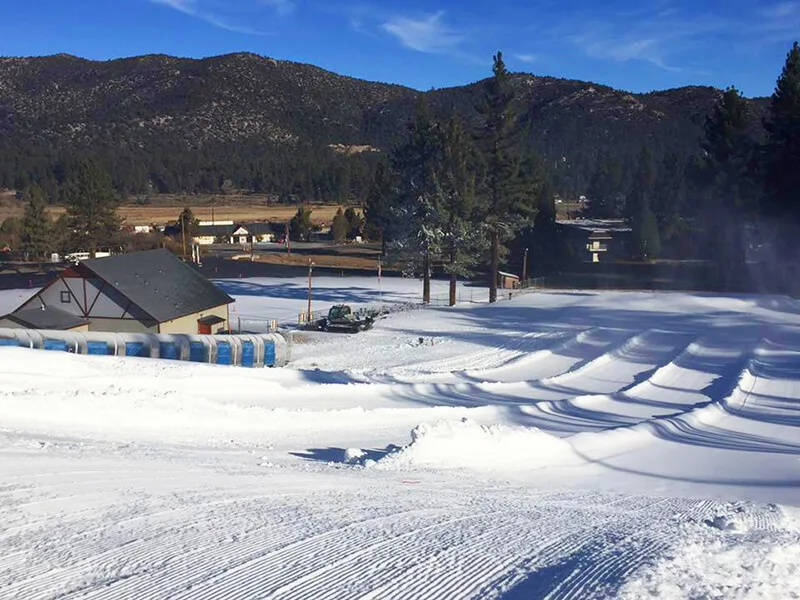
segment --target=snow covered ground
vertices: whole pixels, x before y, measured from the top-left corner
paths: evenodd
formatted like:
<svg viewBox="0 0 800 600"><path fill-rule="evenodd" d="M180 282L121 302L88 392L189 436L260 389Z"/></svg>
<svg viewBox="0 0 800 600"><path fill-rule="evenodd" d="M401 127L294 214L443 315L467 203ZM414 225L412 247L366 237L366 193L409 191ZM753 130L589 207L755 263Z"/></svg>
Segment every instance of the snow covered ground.
<svg viewBox="0 0 800 600"><path fill-rule="evenodd" d="M253 278L215 280L218 286L237 300L231 311L232 321L240 318L245 325L250 321L276 320L283 324L296 324L300 311L307 311L308 283L307 278L273 278L255 277ZM383 277L379 283L376 276L363 276L341 277L317 274L313 277L312 294L312 310L326 312L332 305L345 302L357 308L413 302L420 303L422 296L422 282L394 277ZM458 294L462 300L479 302L488 300L488 289L468 287L459 282ZM431 296L441 304L446 304L449 282L435 280L431 282Z"/></svg>
<svg viewBox="0 0 800 600"><path fill-rule="evenodd" d="M786 298L652 293L540 292L501 302L399 312L379 321L372 331L357 335L298 333L291 369L259 370L0 348L0 598L508 598L799 598L800 562L800 304ZM224 285L244 313L291 319L305 305L304 280L238 280ZM374 302L373 281L330 278L318 308L340 301ZM419 294L419 283L394 281L384 292L399 301Z"/></svg>

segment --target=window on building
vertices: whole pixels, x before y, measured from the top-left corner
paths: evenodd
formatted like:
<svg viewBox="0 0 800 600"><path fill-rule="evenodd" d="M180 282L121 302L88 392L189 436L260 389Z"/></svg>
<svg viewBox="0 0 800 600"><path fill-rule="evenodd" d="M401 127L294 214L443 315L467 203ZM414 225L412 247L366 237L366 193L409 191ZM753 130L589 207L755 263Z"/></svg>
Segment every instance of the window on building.
<svg viewBox="0 0 800 600"><path fill-rule="evenodd" d="M60 297L61 303L70 303L71 301L71 295L69 291L61 291L60 293Z"/></svg>

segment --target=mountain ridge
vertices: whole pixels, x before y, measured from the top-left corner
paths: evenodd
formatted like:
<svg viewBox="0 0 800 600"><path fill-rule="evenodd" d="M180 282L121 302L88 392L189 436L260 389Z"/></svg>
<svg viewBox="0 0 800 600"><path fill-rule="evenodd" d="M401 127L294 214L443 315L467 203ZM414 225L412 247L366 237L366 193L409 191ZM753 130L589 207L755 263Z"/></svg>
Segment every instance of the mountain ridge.
<svg viewBox="0 0 800 600"><path fill-rule="evenodd" d="M129 186L143 188L156 172L176 170L168 175L177 181L187 169L216 171L213 179L233 179L235 184L246 187L257 166L248 166L243 174L239 162L275 161L275 151L308 155L308 148L329 148L333 146L370 146L387 152L403 134L417 98L424 95L435 115L445 117L453 111L470 126L479 126L478 106L484 81L426 91L338 74L313 65L242 52L187 59L158 53L99 61L62 53L43 57L0 57L0 158L18 164L0 168L0 184L19 177L22 167L31 172L75 154L94 154L104 158L112 171L119 162L132 161L141 172ZM528 126L528 144L559 169L556 180L562 188L584 189L600 154L612 152L627 161L645 145L652 147L656 155L697 153L702 138L704 121L721 90L706 86L688 86L639 94L616 89L603 84L516 72L511 77L519 99L520 117ZM759 129L764 99L752 99L754 128ZM175 192L184 186L178 181L164 187ZM305 168L301 160L290 168Z"/></svg>

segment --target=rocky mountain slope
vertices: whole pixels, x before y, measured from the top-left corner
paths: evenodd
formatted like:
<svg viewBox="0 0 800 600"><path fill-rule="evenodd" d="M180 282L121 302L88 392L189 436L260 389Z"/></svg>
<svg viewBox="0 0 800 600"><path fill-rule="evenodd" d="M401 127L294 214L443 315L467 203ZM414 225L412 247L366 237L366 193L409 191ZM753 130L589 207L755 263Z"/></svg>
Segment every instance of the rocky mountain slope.
<svg viewBox="0 0 800 600"><path fill-rule="evenodd" d="M33 58L0 58L0 154L8 162L26 166L17 156L22 152L56 161L58 156L78 150L111 154L168 155L185 163L185 153L198 152L219 156L241 147L280 148L343 146L368 146L386 150L404 129L419 92L400 86L369 82L335 74L316 67L249 54L234 54L198 60L155 55L100 62L63 55ZM631 154L647 143L659 153L695 151L702 133L703 120L719 91L706 87L691 87L647 94L634 94L591 83L519 74L513 80L519 91L521 113L529 123L530 143L552 162L570 162L585 180L598 153L605 150ZM442 114L454 109L469 123L477 120L476 106L483 88L479 82L471 85L425 92L433 111ZM6 179L16 175L6 168Z"/></svg>

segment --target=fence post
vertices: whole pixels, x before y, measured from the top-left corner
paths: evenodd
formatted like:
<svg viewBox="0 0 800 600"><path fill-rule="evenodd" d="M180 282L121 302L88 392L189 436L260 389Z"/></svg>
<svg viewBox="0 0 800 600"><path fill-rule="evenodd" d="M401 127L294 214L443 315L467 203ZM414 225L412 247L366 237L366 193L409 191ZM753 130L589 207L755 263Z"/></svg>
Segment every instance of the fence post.
<svg viewBox="0 0 800 600"><path fill-rule="evenodd" d="M239 317L237 316L238 329L238 333L240 334L242 333L241 322L241 317Z"/></svg>

